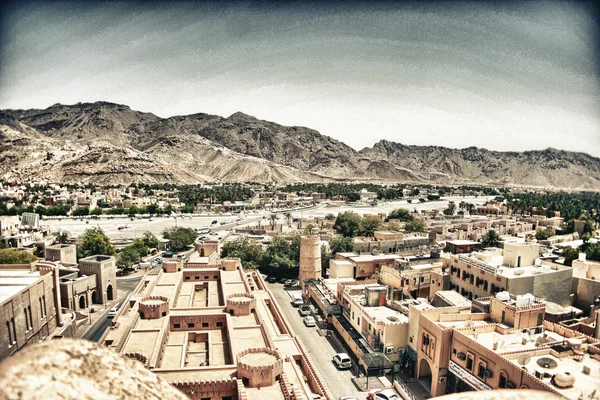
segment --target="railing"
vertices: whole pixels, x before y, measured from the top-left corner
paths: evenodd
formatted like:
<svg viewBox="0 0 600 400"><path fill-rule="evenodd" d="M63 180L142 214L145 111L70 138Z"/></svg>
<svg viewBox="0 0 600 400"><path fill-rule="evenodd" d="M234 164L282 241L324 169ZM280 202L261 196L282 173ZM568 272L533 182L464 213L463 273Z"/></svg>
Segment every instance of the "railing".
<svg viewBox="0 0 600 400"><path fill-rule="evenodd" d="M398 375L396 378L396 382L401 389L403 390L405 395L407 396L409 400L419 400L412 392L404 382Z"/></svg>
<svg viewBox="0 0 600 400"><path fill-rule="evenodd" d="M469 265L490 273L495 274L497 271L497 267L491 266L487 264L467 256L459 255L458 257L459 261L461 261Z"/></svg>

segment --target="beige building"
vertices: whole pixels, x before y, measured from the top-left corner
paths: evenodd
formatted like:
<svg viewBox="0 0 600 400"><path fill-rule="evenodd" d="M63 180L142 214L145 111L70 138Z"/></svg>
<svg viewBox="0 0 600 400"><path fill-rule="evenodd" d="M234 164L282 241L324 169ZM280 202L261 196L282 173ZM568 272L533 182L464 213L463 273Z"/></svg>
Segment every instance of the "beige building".
<svg viewBox="0 0 600 400"><path fill-rule="evenodd" d="M489 249L478 253L451 255L443 259L444 271L432 272L432 283L430 293L432 299L437 290L454 290L471 300L481 297L486 297L502 291L508 291L513 294L518 295L530 293L535 296L564 306L570 304L570 293L573 269L556 264L535 261L539 254L539 243L506 243L503 249Z"/></svg>
<svg viewBox="0 0 600 400"><path fill-rule="evenodd" d="M44 250L44 256L45 260L50 261L55 261L60 263L66 266L73 266L77 264L77 256L76 245L72 244L55 244L57 245L47 246Z"/></svg>
<svg viewBox="0 0 600 400"><path fill-rule="evenodd" d="M574 304L586 312L588 312L595 302L600 296L600 262L590 261L585 259L585 254L581 253L579 259L572 262L573 276L571 292L574 294Z"/></svg>
<svg viewBox="0 0 600 400"><path fill-rule="evenodd" d="M100 304L104 304L108 301L113 300L117 298L116 261L115 257L104 255L97 255L88 257L79 260L79 274L88 276L95 275L96 283L95 287L97 299Z"/></svg>
<svg viewBox="0 0 600 400"><path fill-rule="evenodd" d="M193 399L232 400L292 399L333 398L317 369L301 343L297 340L272 295L258 272L243 270L239 259L223 259L218 267L196 268L173 261L158 273L145 276L115 317L112 328L103 340L104 345L141 362L154 372Z"/></svg>
<svg viewBox="0 0 600 400"><path fill-rule="evenodd" d="M479 300L482 307L489 306L489 312L474 314L444 314L436 310L425 310L420 316L417 375L421 383L435 396L447 393L508 388L533 389L551 392L566 399L592 398L592 392L597 389L600 378L600 341L564 327L543 321L545 305L531 298L521 298L501 293L495 297Z"/></svg>
<svg viewBox="0 0 600 400"><path fill-rule="evenodd" d="M36 343L45 339L51 335L58 326L62 326L61 302L58 293L58 269L55 265L44 263L39 264L5 265L0 265L0 359L8 357L30 343Z"/></svg>
<svg viewBox="0 0 600 400"><path fill-rule="evenodd" d="M300 251L299 274L299 285L303 288L305 279L317 279L321 277L321 252L320 237L316 236L302 236L300 240Z"/></svg>

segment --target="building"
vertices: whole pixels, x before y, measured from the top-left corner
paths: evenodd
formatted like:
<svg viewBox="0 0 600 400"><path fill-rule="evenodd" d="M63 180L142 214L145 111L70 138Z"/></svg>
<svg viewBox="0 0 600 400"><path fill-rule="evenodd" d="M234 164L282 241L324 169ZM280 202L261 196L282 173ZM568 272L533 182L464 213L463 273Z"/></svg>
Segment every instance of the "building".
<svg viewBox="0 0 600 400"><path fill-rule="evenodd" d="M454 254L469 253L479 250L481 248L481 244L482 243L468 240L453 240L446 242L446 251Z"/></svg>
<svg viewBox="0 0 600 400"><path fill-rule="evenodd" d="M300 240L299 284L303 288L305 279L318 279L321 275L321 251L320 238L317 236L302 236Z"/></svg>
<svg viewBox="0 0 600 400"><path fill-rule="evenodd" d="M286 399L303 398L334 399L303 346L295 337L272 295L258 272L243 270L239 259L222 259L219 266L208 268L190 268L175 260L163 261L164 270L145 276L113 320L113 327L103 339L104 345L141 362L154 372L193 399L239 399L256 400L268 398Z"/></svg>
<svg viewBox="0 0 600 400"><path fill-rule="evenodd" d="M95 279L96 283L95 287L96 291L96 297L99 303L103 304L110 300L114 300L117 296L116 265L116 260L114 256L100 255L96 255L84 258L79 260L79 272L82 277L83 275L90 276L95 275ZM93 300L93 293L90 293L90 299L92 303L96 303Z"/></svg>
<svg viewBox="0 0 600 400"><path fill-rule="evenodd" d="M39 214L35 213L24 212L21 216L21 229L26 230L36 230L40 229L40 222L39 224L40 219Z"/></svg>
<svg viewBox="0 0 600 400"><path fill-rule="evenodd" d="M437 283L431 285L430 298L434 296L436 290L454 290L471 300L476 298L490 296L502 291L507 291L518 296L529 292L535 296L564 306L570 304L570 293L573 270L562 265L550 263L539 260L539 243L504 243L504 249L489 249L478 253L450 255L443 260L444 267L442 271L432 272L432 280ZM444 286L436 285L444 281Z"/></svg>
<svg viewBox="0 0 600 400"><path fill-rule="evenodd" d="M581 253L578 260L572 261L573 276L571 292L574 294L574 305L587 312L590 311L590 307L592 307L600 295L600 262L597 262L586 260L585 253Z"/></svg>
<svg viewBox="0 0 600 400"><path fill-rule="evenodd" d="M445 314L437 310L426 310L421 313L418 340L418 356L417 377L433 396L465 391L515 388L547 391L566 399L592 398L592 392L597 389L600 376L600 341L561 326L544 321L545 304L530 295L514 296L503 291L494 297L473 301L488 311L481 313Z"/></svg>
<svg viewBox="0 0 600 400"><path fill-rule="evenodd" d="M50 246L44 248L44 259L48 261L55 261L59 262L63 265L68 266L73 266L77 264L77 257L76 246L73 244L58 244Z"/></svg>
<svg viewBox="0 0 600 400"><path fill-rule="evenodd" d="M36 343L50 337L56 328L63 325L60 298L58 294L58 269L54 265L43 263L12 265L0 265L0 272L0 327L0 359L8 357L30 343Z"/></svg>

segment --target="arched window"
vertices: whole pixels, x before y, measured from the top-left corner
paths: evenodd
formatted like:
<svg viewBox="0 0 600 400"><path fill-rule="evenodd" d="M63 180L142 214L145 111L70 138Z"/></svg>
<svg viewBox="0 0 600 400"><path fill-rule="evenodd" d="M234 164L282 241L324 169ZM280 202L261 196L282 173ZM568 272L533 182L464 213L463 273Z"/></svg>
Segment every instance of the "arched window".
<svg viewBox="0 0 600 400"><path fill-rule="evenodd" d="M498 388L506 388L507 380L507 376L504 372L500 372L499 377L498 384Z"/></svg>
<svg viewBox="0 0 600 400"><path fill-rule="evenodd" d="M484 283L483 290L487 292L488 290L488 281L486 280L484 280Z"/></svg>
<svg viewBox="0 0 600 400"><path fill-rule="evenodd" d="M9 345L12 345L13 343L12 333L9 321L6 321L6 325L8 334L9 341Z"/></svg>

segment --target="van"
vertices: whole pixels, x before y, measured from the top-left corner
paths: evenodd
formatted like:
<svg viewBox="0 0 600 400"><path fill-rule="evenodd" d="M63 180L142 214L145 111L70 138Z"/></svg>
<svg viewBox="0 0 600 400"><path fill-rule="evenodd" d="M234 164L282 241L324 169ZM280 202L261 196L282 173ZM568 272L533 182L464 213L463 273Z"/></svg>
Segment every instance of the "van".
<svg viewBox="0 0 600 400"><path fill-rule="evenodd" d="M299 306L304 304L304 302L302 296L298 294L294 294L292 297L292 303L294 307L299 307Z"/></svg>

